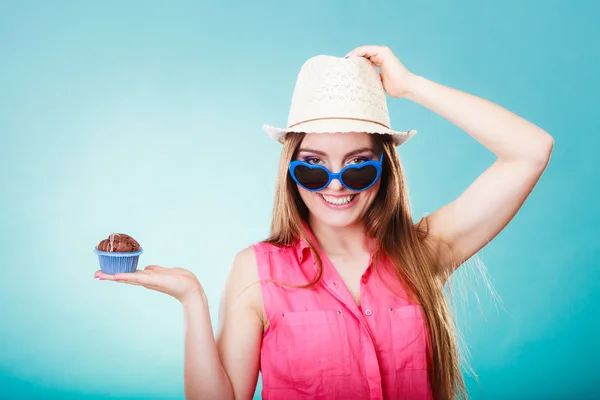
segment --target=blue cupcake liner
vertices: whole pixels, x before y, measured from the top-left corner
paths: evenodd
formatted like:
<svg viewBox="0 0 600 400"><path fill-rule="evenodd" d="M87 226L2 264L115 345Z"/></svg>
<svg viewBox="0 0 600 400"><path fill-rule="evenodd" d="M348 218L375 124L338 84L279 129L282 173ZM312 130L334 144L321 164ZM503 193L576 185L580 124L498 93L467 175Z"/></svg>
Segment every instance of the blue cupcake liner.
<svg viewBox="0 0 600 400"><path fill-rule="evenodd" d="M96 246L95 251L99 258L100 268L102 272L113 275L119 273L131 273L136 271L140 254L142 255L143 249L133 252L107 252L98 250Z"/></svg>

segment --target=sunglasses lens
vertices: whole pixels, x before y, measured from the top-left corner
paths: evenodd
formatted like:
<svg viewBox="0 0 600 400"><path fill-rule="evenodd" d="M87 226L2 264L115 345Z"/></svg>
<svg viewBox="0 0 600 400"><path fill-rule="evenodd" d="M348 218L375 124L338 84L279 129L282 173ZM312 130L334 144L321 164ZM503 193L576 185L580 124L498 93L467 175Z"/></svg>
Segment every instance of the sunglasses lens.
<svg viewBox="0 0 600 400"><path fill-rule="evenodd" d="M345 184L352 189L357 190L361 190L367 187L373 183L377 177L377 170L375 166L371 165L369 165L359 168L350 168L343 172L342 177Z"/></svg>
<svg viewBox="0 0 600 400"><path fill-rule="evenodd" d="M311 168L301 165L297 165L294 170L294 174L298 182L303 186L308 189L313 190L323 188L327 184L328 180L328 175L326 171L320 168Z"/></svg>

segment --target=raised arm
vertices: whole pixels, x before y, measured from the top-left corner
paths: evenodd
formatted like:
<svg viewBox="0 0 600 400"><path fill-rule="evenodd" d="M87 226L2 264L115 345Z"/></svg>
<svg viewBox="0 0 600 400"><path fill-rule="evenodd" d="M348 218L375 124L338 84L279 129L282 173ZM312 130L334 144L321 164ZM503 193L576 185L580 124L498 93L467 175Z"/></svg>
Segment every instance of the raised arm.
<svg viewBox="0 0 600 400"><path fill-rule="evenodd" d="M472 256L496 236L511 220L523 204L542 174L549 161L553 145L553 138L537 126L501 107L481 98L433 82L421 77L413 76L410 80L406 97L428 108L449 120L469 134L497 156L497 160L486 170L455 200L426 217L430 232L449 245L449 251L442 253L444 264L448 266L450 272Z"/></svg>
<svg viewBox="0 0 600 400"><path fill-rule="evenodd" d="M553 138L542 129L505 109L484 99L433 82L423 77L410 73L389 48L378 46L364 46L351 51L348 55L368 58L380 68L383 85L387 93L393 97L404 97L424 106L445 118L469 134L498 157L497 161L479 176L458 198L424 218L430 232L448 246L440 246L444 277L448 276L453 270L477 252L497 235L515 215L534 187L548 163L553 146Z"/></svg>

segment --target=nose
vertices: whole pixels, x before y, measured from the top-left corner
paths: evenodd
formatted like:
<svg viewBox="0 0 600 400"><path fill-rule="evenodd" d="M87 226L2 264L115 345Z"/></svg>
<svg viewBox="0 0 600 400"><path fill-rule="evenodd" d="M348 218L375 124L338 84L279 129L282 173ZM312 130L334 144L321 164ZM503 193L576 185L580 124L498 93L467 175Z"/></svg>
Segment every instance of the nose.
<svg viewBox="0 0 600 400"><path fill-rule="evenodd" d="M338 176L338 178L332 179L328 187L331 190L336 191L340 191L344 189L344 187L341 183ZM332 170L333 173L339 173L343 167L343 165L334 165L334 167Z"/></svg>
<svg viewBox="0 0 600 400"><path fill-rule="evenodd" d="M340 179L332 179L328 187L328 189L330 189L334 191L340 191L345 188L344 187L339 180Z"/></svg>

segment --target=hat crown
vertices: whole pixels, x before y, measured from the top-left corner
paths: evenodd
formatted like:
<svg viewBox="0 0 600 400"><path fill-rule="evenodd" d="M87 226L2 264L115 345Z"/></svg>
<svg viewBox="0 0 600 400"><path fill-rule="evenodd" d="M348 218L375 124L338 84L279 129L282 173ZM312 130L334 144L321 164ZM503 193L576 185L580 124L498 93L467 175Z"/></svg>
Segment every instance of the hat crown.
<svg viewBox="0 0 600 400"><path fill-rule="evenodd" d="M385 94L379 73L374 65L368 60L362 57L356 57L348 59L322 55L311 58L305 62L299 73L294 90L287 124L288 128L306 121L335 118L371 121L389 128L390 122Z"/></svg>

